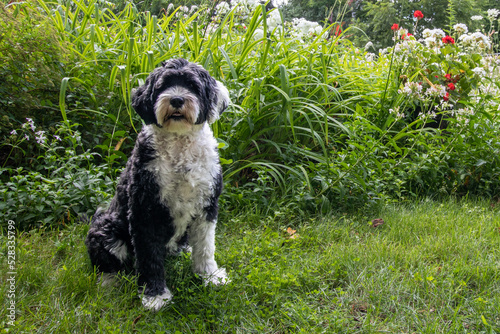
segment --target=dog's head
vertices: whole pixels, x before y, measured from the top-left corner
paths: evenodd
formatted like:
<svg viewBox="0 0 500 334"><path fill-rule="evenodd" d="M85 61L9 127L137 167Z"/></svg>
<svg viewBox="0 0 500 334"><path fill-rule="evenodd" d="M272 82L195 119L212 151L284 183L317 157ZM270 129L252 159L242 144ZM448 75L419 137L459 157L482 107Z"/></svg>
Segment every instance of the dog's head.
<svg viewBox="0 0 500 334"><path fill-rule="evenodd" d="M223 84L211 77L205 69L197 64L191 63L183 59L172 59L163 63L150 74L143 85L136 89L132 97L132 106L141 117L146 124L155 124L169 131L182 132L193 128L195 124L213 123L226 108L230 102L228 90Z"/></svg>

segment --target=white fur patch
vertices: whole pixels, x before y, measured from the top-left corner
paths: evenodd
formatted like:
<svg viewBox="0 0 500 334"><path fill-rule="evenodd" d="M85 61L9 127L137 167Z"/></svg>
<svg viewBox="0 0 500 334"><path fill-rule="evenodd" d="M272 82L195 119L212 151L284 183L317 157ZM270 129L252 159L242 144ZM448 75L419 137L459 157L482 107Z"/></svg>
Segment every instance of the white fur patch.
<svg viewBox="0 0 500 334"><path fill-rule="evenodd" d="M191 130L199 115L199 105L197 97L187 89L179 86L174 86L161 93L158 98L154 109L157 122L161 127L164 127L171 132L186 132ZM182 107L178 108L173 107L170 103L171 99L175 97L182 97L184 101ZM177 120L169 118L175 113L178 113L184 116L184 118Z"/></svg>
<svg viewBox="0 0 500 334"><path fill-rule="evenodd" d="M173 297L172 293L167 289L166 288L162 295L152 296L142 295L141 298L142 303L145 308L149 310L157 312L158 311L163 307L169 303Z"/></svg>
<svg viewBox="0 0 500 334"><path fill-rule="evenodd" d="M202 274L201 275L203 279L204 285L207 286L210 284L219 285L224 285L230 283L231 281L228 276L226 272L225 268L218 268L216 271L209 274L208 273Z"/></svg>
<svg viewBox="0 0 500 334"><path fill-rule="evenodd" d="M154 147L159 157L150 162L147 168L157 176L161 198L169 209L175 228L175 234L167 245L169 250L175 252L177 248L177 242L184 235L189 224L193 221L193 217L204 218L205 214L203 209L209 204L209 200L214 188L214 179L221 171L218 154L216 150L217 143L209 126L205 123L196 126L195 131L183 134L173 133L150 124L147 130L153 134Z"/></svg>
<svg viewBox="0 0 500 334"><path fill-rule="evenodd" d="M108 251L115 256L122 262L124 262L128 256L128 250L126 244L121 240L117 240L115 243L108 247L107 248Z"/></svg>

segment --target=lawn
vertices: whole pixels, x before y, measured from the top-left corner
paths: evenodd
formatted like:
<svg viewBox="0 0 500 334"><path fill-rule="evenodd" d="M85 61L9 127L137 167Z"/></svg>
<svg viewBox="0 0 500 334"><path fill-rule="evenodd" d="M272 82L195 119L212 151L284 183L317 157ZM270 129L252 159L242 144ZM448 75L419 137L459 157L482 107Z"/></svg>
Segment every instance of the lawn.
<svg viewBox="0 0 500 334"><path fill-rule="evenodd" d="M282 211L267 217L246 212L235 215L224 213L218 227L216 258L221 266L227 267L232 283L222 287L204 287L199 278L190 272L190 258L186 254L169 259L167 266L167 284L174 293L173 303L155 314L142 308L137 292L137 286L133 274L123 275L115 287L101 287L87 257L84 240L89 225L77 224L57 230L42 229L17 234L16 284L15 289L16 322L9 330L6 307L0 311L1 326L6 332L31 333L143 333L287 333L291 332L328 333L494 333L500 331L500 284L499 277L500 205L472 200L436 202L425 200L418 203L386 205L376 210L306 219L292 218ZM2 283L1 294L8 304L7 257L1 260ZM1 233L1 254L7 254L7 233ZM375 227L371 220L382 217L384 223Z"/></svg>

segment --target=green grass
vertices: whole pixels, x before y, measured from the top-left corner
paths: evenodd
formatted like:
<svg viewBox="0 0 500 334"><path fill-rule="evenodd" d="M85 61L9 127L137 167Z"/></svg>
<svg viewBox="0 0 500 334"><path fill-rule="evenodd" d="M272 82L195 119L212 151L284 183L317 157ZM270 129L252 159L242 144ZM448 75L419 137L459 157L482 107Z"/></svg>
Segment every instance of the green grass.
<svg viewBox="0 0 500 334"><path fill-rule="evenodd" d="M189 256L175 258L167 264L168 275L167 284L174 293L173 304L158 313L147 312L141 306L134 277L130 275L121 277L119 287L101 288L90 266L83 241L89 226L76 224L59 231L38 230L17 235L17 321L11 332L28 333L143 333L286 333L290 332L329 333L494 333L500 331L500 291L499 270L500 208L483 201L449 201L441 203L426 201L409 205L387 205L375 213L349 214L306 220L290 219L285 212L265 218L247 213L235 216L224 214L218 228L216 256L219 264L228 268L232 283L222 287L204 287L199 279L191 273ZM1 294L7 304L6 275L2 274ZM374 218L383 218L386 223L374 229L368 222ZM7 320L5 308L0 311L0 323L3 328ZM6 256L1 257L1 273L7 272ZM6 236L1 236L1 253L6 254ZM286 231L289 226L296 230L294 239Z"/></svg>

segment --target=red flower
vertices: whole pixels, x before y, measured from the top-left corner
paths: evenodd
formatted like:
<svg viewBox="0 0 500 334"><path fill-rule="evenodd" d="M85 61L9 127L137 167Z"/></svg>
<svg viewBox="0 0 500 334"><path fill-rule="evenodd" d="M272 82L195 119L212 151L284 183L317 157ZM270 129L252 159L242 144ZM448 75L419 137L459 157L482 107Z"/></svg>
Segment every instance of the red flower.
<svg viewBox="0 0 500 334"><path fill-rule="evenodd" d="M455 90L456 87L455 86L453 83L449 83L448 86L449 89L451 90Z"/></svg>
<svg viewBox="0 0 500 334"><path fill-rule="evenodd" d="M449 92L446 92L445 96L443 98L444 101L448 101L449 99L449 94L450 96Z"/></svg>
<svg viewBox="0 0 500 334"><path fill-rule="evenodd" d="M442 37L442 42L445 44L455 44L455 40L450 36L449 37L448 35L443 38Z"/></svg>
<svg viewBox="0 0 500 334"><path fill-rule="evenodd" d="M407 37L413 36L413 34L409 33L407 33Z"/></svg>
<svg viewBox="0 0 500 334"><path fill-rule="evenodd" d="M417 9L414 13L414 17L418 19L419 20L423 18L424 16L422 12L418 10Z"/></svg>
<svg viewBox="0 0 500 334"><path fill-rule="evenodd" d="M445 76L443 77L445 77L447 81L451 81L451 74L445 74Z"/></svg>
<svg viewBox="0 0 500 334"><path fill-rule="evenodd" d="M399 25L395 23L395 24L392 25L391 30L395 31L399 29Z"/></svg>

